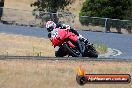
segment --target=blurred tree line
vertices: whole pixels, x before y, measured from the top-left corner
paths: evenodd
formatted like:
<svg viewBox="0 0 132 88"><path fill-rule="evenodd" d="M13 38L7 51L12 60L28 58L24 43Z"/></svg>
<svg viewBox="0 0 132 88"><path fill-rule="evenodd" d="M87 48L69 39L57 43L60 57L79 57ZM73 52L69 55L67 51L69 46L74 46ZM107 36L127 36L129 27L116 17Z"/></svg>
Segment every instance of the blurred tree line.
<svg viewBox="0 0 132 88"><path fill-rule="evenodd" d="M83 4L83 6L80 12L80 16L89 16L109 18L116 19L127 19L132 20L132 0L86 0ZM70 4L71 4L76 0L38 0L31 4L31 6L37 7L33 10L36 11L41 11L45 12L56 13L58 11L63 11L65 7L69 5Z"/></svg>
<svg viewBox="0 0 132 88"><path fill-rule="evenodd" d="M37 7L33 10L36 11L40 11L52 13L56 13L58 11L63 11L65 7L74 2L76 0L38 0L31 4L31 6ZM55 18L50 20L55 20L53 21L57 22L57 18L56 14L51 14L50 18Z"/></svg>
<svg viewBox="0 0 132 88"><path fill-rule="evenodd" d="M127 19L132 20L132 0L86 0L83 4L83 6L80 12L80 16L90 16L94 17L92 16L99 17L109 18L116 19Z"/></svg>
<svg viewBox="0 0 132 88"><path fill-rule="evenodd" d="M120 34L121 32L121 28L123 28L127 29L129 33L131 33L132 25L132 0L86 0L83 4L83 6L79 14L80 16L80 20L81 24L86 25L92 24L93 25L106 27L105 28L106 31L110 31L110 27L115 27ZM97 18L90 18L92 17L99 17ZM81 17L83 16L88 16L86 17ZM107 18L107 20L105 19L104 18ZM101 17L103 18L99 18L100 17Z"/></svg>

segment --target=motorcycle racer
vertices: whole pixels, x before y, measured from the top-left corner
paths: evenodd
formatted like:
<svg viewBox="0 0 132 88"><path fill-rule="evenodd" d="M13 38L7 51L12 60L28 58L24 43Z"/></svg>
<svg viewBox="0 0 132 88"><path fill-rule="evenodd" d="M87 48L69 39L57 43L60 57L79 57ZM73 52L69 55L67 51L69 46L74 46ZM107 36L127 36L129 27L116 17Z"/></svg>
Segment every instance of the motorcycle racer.
<svg viewBox="0 0 132 88"><path fill-rule="evenodd" d="M54 30L58 28L61 29L68 30L73 33L79 37L80 40L81 38L84 42L88 43L88 40L83 37L81 36L83 35L81 35L75 30L68 25L64 24L60 24L58 23L56 24L52 21L48 21L46 24L47 31L49 32L48 37L50 38L51 37L51 33L55 31ZM62 55L62 49L58 46L56 46L55 49L55 56L58 57L62 57L65 55ZM83 53L82 48L81 50L81 45L80 41L76 41L76 43L77 43L81 53Z"/></svg>
<svg viewBox="0 0 132 88"><path fill-rule="evenodd" d="M46 24L47 32L48 30L49 34L54 28L66 29L78 36L79 36L79 38L83 40L83 41L87 43L89 41L86 39L73 28L72 29L69 25L57 23L56 25L53 21L48 21ZM50 33L49 36L48 36L50 39Z"/></svg>

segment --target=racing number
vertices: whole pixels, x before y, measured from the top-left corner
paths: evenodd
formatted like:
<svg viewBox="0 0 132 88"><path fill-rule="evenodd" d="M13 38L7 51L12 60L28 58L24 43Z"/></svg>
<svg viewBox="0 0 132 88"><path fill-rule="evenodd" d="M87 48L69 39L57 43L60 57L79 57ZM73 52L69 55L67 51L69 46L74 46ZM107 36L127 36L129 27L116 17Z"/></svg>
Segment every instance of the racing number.
<svg viewBox="0 0 132 88"><path fill-rule="evenodd" d="M53 30L51 33L51 37L56 38L58 35L58 30L56 29L57 30Z"/></svg>

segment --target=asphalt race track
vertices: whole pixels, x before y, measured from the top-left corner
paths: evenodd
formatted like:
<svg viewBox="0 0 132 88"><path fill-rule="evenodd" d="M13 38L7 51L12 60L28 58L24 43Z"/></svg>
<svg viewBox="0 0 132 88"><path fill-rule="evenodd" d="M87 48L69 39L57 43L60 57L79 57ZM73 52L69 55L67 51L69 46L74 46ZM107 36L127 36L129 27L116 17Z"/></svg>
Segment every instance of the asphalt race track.
<svg viewBox="0 0 132 88"><path fill-rule="evenodd" d="M119 58L121 59L117 58L95 58L81 57L62 57L64 58L58 57L60 58L56 57L51 57L37 56L0 56L0 60L19 60L17 59L22 60L46 60L59 61L57 60L61 61L59 60L64 61L83 61L81 62L86 61L118 61L116 62L121 61L122 61L125 62L123 61L130 62L132 61L132 59L127 59Z"/></svg>
<svg viewBox="0 0 132 88"><path fill-rule="evenodd" d="M91 42L98 43L102 43L106 44L109 48L107 49L109 50L107 54L103 55L100 55L99 58L103 58L116 59L132 59L132 36L130 33L129 35L123 34L111 33L95 32L83 31L79 31L80 35L81 34ZM0 33L6 33L13 34L22 35L29 36L42 37L47 38L47 32L45 28L31 27L17 26L13 25L9 25L1 24L0 22Z"/></svg>

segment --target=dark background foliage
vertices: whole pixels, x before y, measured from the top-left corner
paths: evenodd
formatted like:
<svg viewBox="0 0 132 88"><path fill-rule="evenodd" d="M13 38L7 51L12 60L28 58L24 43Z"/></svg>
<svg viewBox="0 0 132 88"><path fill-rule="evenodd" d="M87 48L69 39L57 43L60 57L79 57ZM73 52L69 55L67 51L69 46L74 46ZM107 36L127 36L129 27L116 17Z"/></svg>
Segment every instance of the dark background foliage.
<svg viewBox="0 0 132 88"><path fill-rule="evenodd" d="M88 16L103 17L107 18L118 19L132 19L132 0L86 0L84 3L82 8L80 12L80 16L85 16L83 15Z"/></svg>

